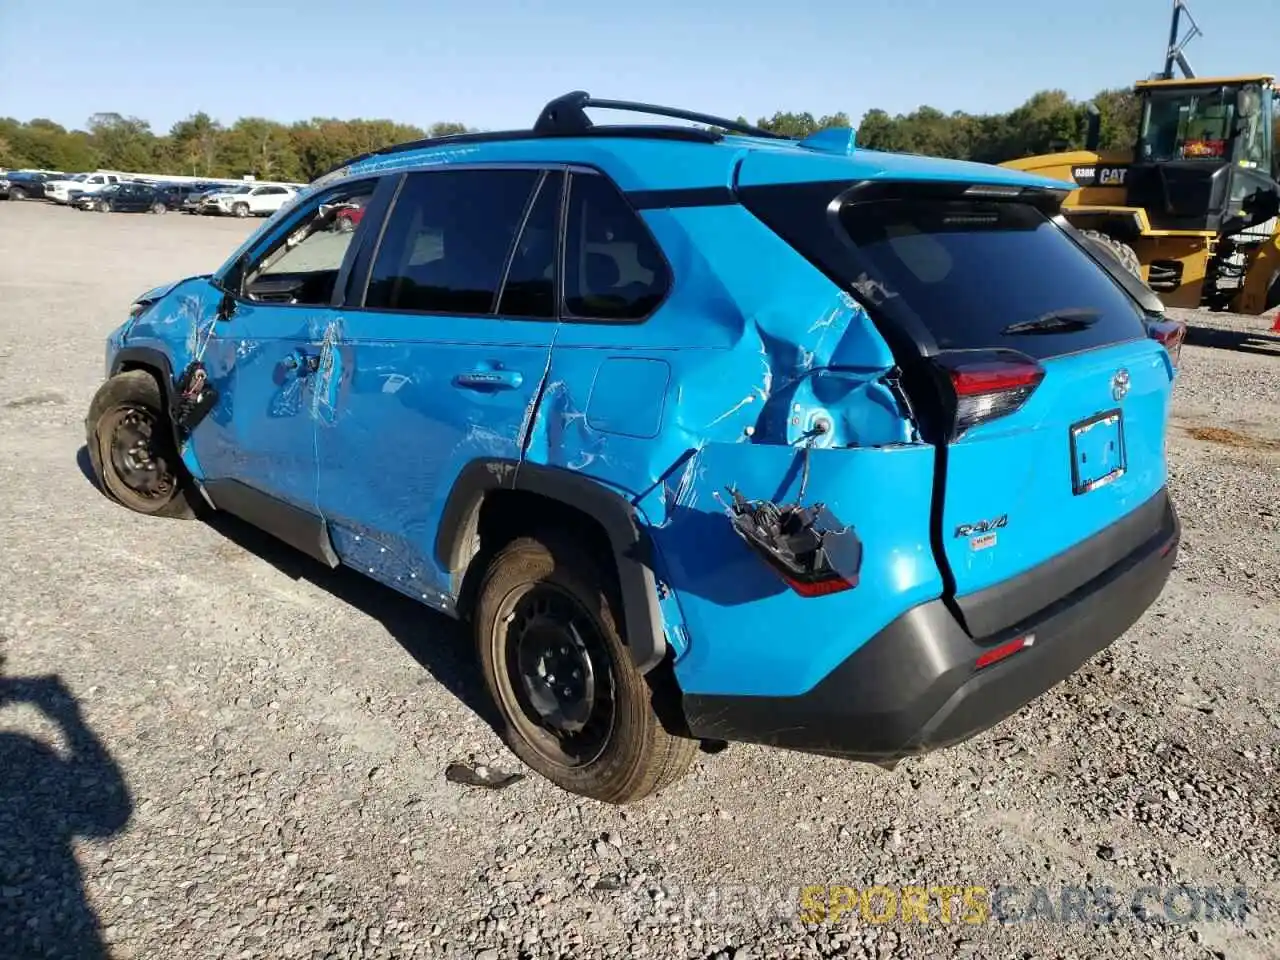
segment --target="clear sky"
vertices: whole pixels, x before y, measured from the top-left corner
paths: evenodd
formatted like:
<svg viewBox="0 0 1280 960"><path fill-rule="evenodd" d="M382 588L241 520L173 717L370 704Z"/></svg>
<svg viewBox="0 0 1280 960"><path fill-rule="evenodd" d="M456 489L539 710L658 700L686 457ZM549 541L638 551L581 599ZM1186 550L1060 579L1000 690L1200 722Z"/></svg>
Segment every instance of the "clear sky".
<svg viewBox="0 0 1280 960"><path fill-rule="evenodd" d="M923 104L970 112L1007 111L1038 89L1062 88L1077 99L1142 78L1162 66L1172 0L734 0L646 0L642 3L573 0L307 0L288 12L285 0L0 0L0 116L46 117L69 127L82 127L93 112L112 111L145 118L158 133L198 109L226 122L252 114L286 122L318 116L385 118L421 125L448 119L487 129L529 126L546 99L580 88L597 96L650 101L754 120L777 110L848 113L855 123L872 106L903 113ZM1204 32L1186 51L1196 73L1280 72L1280 0L1191 0L1191 11Z"/></svg>

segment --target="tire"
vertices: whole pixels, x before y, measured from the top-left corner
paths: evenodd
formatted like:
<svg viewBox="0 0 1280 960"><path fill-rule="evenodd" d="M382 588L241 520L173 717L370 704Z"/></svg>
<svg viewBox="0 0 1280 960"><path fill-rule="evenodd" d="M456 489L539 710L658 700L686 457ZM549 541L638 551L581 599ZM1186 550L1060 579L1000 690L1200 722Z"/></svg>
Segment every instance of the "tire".
<svg viewBox="0 0 1280 960"><path fill-rule="evenodd" d="M98 201L96 205L96 211L103 213L108 213L112 211L112 206L110 201Z"/></svg>
<svg viewBox="0 0 1280 960"><path fill-rule="evenodd" d="M342 216L336 217L335 226L336 231L340 233L350 233L354 231L354 225L350 217Z"/></svg>
<svg viewBox="0 0 1280 960"><path fill-rule="evenodd" d="M477 651L486 685L502 719L502 739L525 764L566 791L612 804L629 803L656 792L684 775L696 754L698 741L672 735L661 725L650 681L635 668L617 626L620 612L599 572L599 566L572 545L548 537L516 539L490 561L478 589L473 621ZM582 726L557 739L535 702ZM566 672L553 686L573 694L562 700L550 692L556 669Z"/></svg>
<svg viewBox="0 0 1280 960"><path fill-rule="evenodd" d="M1142 280L1142 267L1140 259L1132 247L1105 234L1095 230L1082 230L1081 233L1089 238L1109 252L1128 270Z"/></svg>
<svg viewBox="0 0 1280 960"><path fill-rule="evenodd" d="M24 189L17 187L11 187L9 196L11 200L20 201L27 199L27 195Z"/></svg>
<svg viewBox="0 0 1280 960"><path fill-rule="evenodd" d="M167 207L163 202L157 201L150 206L150 213L157 215L163 214L167 212Z"/></svg>
<svg viewBox="0 0 1280 960"><path fill-rule="evenodd" d="M250 212L248 205L242 202L233 205L232 211L234 216L241 218L248 217Z"/></svg>
<svg viewBox="0 0 1280 960"><path fill-rule="evenodd" d="M146 370L132 370L115 375L102 384L91 402L85 423L87 447L99 487L110 498L133 511L153 516L188 519L195 516L195 500L190 481L175 446L164 399L156 379Z"/></svg>

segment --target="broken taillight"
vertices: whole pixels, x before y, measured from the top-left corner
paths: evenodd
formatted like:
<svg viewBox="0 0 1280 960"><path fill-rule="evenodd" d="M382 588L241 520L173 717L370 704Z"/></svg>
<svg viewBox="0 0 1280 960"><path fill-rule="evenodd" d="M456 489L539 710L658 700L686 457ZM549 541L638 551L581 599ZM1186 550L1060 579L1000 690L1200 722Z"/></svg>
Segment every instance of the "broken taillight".
<svg viewBox="0 0 1280 960"><path fill-rule="evenodd" d="M961 355L941 355L935 360L945 372L952 395L954 410L952 435L955 439L971 427L1008 415L1022 407L1044 378L1045 370L1037 361L1009 350L972 357Z"/></svg>
<svg viewBox="0 0 1280 960"><path fill-rule="evenodd" d="M1187 328L1186 322L1179 320L1165 320L1161 321L1148 321L1147 326L1148 335L1162 344L1168 353L1173 367L1176 371L1180 361L1180 351L1186 336Z"/></svg>
<svg viewBox="0 0 1280 960"><path fill-rule="evenodd" d="M799 596L810 598L834 594L857 586L862 558L862 544L851 526L840 523L824 505L778 504L769 500L749 500L735 489L730 488L729 514L735 530L764 562Z"/></svg>

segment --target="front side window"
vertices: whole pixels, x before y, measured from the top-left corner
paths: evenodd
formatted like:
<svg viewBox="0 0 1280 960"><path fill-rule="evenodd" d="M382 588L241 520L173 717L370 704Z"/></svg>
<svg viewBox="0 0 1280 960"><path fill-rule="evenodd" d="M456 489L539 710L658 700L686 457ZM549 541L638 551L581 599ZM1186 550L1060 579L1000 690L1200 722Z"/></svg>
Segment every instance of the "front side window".
<svg viewBox="0 0 1280 960"><path fill-rule="evenodd" d="M505 266L535 188L542 179L542 171L518 169L466 170L440 170L408 174L390 215L372 268L363 306L372 309L465 315L484 315L493 313Z"/></svg>
<svg viewBox="0 0 1280 960"><path fill-rule="evenodd" d="M291 228L257 260L245 269L242 291L249 300L288 304L327 305L331 302L336 281L354 236L353 232L339 228L336 216L338 210L352 202L367 203L375 190L377 181L369 180L346 184L312 200L294 220Z"/></svg>
<svg viewBox="0 0 1280 960"><path fill-rule="evenodd" d="M600 175L575 174L571 181L566 226L565 283L565 314L580 319L614 321L634 321L644 318L656 308L665 295L668 284L667 266L654 240L639 217L609 180Z"/></svg>

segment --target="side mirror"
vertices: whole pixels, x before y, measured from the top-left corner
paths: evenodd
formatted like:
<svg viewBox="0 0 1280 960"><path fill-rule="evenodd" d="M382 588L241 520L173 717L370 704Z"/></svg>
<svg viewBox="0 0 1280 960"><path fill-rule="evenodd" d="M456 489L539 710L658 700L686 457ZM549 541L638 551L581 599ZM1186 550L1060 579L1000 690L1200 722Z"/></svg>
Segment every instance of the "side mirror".
<svg viewBox="0 0 1280 960"><path fill-rule="evenodd" d="M224 292L217 308L216 317L217 321L224 321L228 320L234 315L236 307L236 302L234 297L228 292Z"/></svg>

